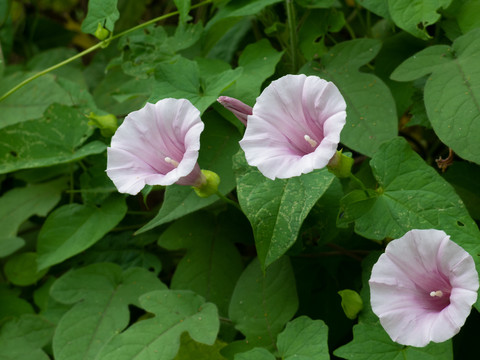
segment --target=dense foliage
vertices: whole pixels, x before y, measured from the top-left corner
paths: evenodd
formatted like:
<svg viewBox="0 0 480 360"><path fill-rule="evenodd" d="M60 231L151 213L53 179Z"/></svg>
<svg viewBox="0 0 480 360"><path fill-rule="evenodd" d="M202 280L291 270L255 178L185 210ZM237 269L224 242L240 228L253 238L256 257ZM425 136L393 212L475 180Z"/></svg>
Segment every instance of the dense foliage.
<svg viewBox="0 0 480 360"><path fill-rule="evenodd" d="M477 186L480 173L480 2L472 0L210 0L204 2L133 0L0 0L0 358L21 360L132 359L261 359L471 359L480 325L478 299L463 329L453 339L419 348L401 345L392 341L371 309L368 282L371 270L387 243L413 229L441 229L471 255L480 270L480 194ZM271 180L248 164L239 143L246 127L216 100L220 96L236 97L251 107L265 86L287 74L304 74L332 81L347 101L347 117L339 148L354 161L351 175L341 178L324 168L292 178ZM201 168L216 172L220 178L219 194L200 198L190 186L146 186L138 196L120 194L107 175L107 149L119 123L130 113L164 98L188 99L200 112L204 125L198 161Z"/></svg>

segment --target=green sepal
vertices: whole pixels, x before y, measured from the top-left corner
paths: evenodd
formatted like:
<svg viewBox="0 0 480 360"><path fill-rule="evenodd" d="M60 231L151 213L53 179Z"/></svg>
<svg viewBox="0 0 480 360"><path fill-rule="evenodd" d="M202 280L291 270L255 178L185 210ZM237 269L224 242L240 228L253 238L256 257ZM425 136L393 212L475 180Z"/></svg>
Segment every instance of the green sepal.
<svg viewBox="0 0 480 360"><path fill-rule="evenodd" d="M197 187L194 186L192 187L197 195L202 198L206 198L216 193L218 189L220 182L220 178L215 172L207 170L201 170L202 174L204 175L206 179L204 183Z"/></svg>
<svg viewBox="0 0 480 360"><path fill-rule="evenodd" d="M89 120L88 125L96 126L100 129L102 136L106 137L110 137L114 134L118 127L118 123L117 119L114 114L101 115L97 115L92 112L88 116Z"/></svg>
<svg viewBox="0 0 480 360"><path fill-rule="evenodd" d="M102 41L106 39L110 35L110 31L103 27L101 23L98 23L97 28L94 33L94 36L98 39Z"/></svg>
<svg viewBox="0 0 480 360"><path fill-rule="evenodd" d="M332 173L339 178L347 178L350 176L352 167L354 162L354 159L342 153L342 150L337 151L327 165L327 169Z"/></svg>
<svg viewBox="0 0 480 360"><path fill-rule="evenodd" d="M363 302L360 296L356 291L348 289L343 290L337 292L342 297L341 305L347 318L354 320L357 316L359 312L363 309Z"/></svg>

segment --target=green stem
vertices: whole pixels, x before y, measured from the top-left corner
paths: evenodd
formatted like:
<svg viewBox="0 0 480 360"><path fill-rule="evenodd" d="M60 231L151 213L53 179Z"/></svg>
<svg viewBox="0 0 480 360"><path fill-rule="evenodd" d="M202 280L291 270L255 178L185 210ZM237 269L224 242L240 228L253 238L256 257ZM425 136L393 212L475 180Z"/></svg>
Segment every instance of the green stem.
<svg viewBox="0 0 480 360"><path fill-rule="evenodd" d="M294 7L293 0L286 0L287 19L288 23L289 32L290 48L292 63L292 71L295 75L297 72L297 55L296 57L297 51L297 35L295 11Z"/></svg>
<svg viewBox="0 0 480 360"><path fill-rule="evenodd" d="M171 13L164 15L158 17L124 31L100 42L85 50L67 59L44 70L26 79L11 89L0 97L0 102L25 85L38 78L67 64L92 52L99 48L106 47L111 41L123 36L129 33L145 27L149 25L168 18L180 14L176 11ZM212 0L207 0L198 4L191 6L191 10L212 2Z"/></svg>
<svg viewBox="0 0 480 360"><path fill-rule="evenodd" d="M235 207L239 210L242 211L241 208L237 202L233 201L222 194L217 190L217 192L215 194L221 199L227 203L230 204Z"/></svg>

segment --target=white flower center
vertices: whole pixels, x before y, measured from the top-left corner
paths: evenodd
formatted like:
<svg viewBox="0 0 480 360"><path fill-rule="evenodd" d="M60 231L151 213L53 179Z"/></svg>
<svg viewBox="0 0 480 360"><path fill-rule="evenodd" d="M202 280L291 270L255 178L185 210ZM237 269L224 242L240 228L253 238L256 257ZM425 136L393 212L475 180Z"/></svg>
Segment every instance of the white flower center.
<svg viewBox="0 0 480 360"><path fill-rule="evenodd" d="M164 158L165 162L166 162L174 166L174 167L178 167L179 163L178 162L174 160L169 157L166 157Z"/></svg>
<svg viewBox="0 0 480 360"><path fill-rule="evenodd" d="M430 292L430 296L433 297L443 297L443 292L440 290L436 290L438 291L434 291Z"/></svg>
<svg viewBox="0 0 480 360"><path fill-rule="evenodd" d="M316 147L318 143L308 135L304 135L304 139L310 144L312 148L315 148Z"/></svg>

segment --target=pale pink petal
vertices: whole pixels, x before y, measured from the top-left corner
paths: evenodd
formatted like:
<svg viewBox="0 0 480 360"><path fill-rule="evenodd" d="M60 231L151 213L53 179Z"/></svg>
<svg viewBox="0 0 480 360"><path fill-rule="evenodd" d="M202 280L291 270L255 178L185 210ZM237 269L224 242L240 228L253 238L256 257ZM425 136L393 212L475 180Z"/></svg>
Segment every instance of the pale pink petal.
<svg viewBox="0 0 480 360"><path fill-rule="evenodd" d="M202 176L197 163L198 153L200 146L200 135L204 127L199 111L187 100L170 98L161 100L155 104L147 103L142 109L130 113L125 119L112 138L111 146L107 151L108 156L107 173L120 192L136 195L145 185L170 185L174 183L185 185L195 185Z"/></svg>
<svg viewBox="0 0 480 360"><path fill-rule="evenodd" d="M458 245L451 241L443 231L435 230L412 230L399 239L391 241L372 269L370 283L372 309L379 318L381 324L393 340L401 344L422 347L427 345L430 341L441 342L449 339L459 332L471 310L471 306L475 303L479 286L478 277L473 258Z"/></svg>
<svg viewBox="0 0 480 360"><path fill-rule="evenodd" d="M248 119L247 126L244 136L240 143L249 164L258 167L263 175L271 179L298 176L326 166L335 153L340 139L340 133L345 123L346 114L345 110L346 104L342 96L334 84L314 76L296 75L287 75L271 83L258 98Z"/></svg>

